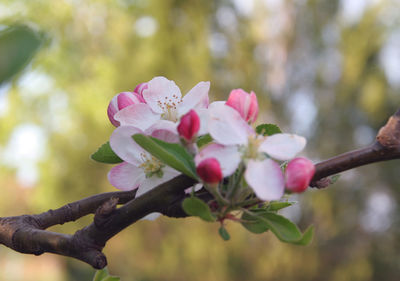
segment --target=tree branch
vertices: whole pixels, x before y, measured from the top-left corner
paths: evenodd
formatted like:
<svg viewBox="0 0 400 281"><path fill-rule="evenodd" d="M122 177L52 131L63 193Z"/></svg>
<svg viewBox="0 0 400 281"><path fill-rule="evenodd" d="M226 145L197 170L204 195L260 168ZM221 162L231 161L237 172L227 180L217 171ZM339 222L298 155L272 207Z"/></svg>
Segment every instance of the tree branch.
<svg viewBox="0 0 400 281"><path fill-rule="evenodd" d="M184 190L196 182L187 176L181 175L134 199L136 191L122 192L112 192L95 195L37 215L25 215L0 218L0 243L18 252L22 253L39 255L46 252L72 257L85 262L97 269L105 267L107 262L102 250L108 240L133 223L151 213L158 212L171 217L185 217L186 215L182 209L181 204L186 196ZM311 185L318 188L328 186L330 182L329 176L360 166L376 162L400 158L400 109L389 120L385 126L380 129L375 143L364 148L342 154L316 164L316 172L313 178ZM72 235L57 233L45 230L51 226L77 220L82 217L95 212L94 222ZM201 192L200 197L205 201L211 200L211 196L206 192ZM117 204L125 204L118 209Z"/></svg>

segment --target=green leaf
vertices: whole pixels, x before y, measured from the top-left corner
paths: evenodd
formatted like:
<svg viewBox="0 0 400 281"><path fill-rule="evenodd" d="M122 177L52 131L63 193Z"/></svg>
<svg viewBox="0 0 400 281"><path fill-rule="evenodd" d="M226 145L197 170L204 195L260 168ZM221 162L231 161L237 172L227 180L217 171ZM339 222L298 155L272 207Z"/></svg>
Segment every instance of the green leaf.
<svg viewBox="0 0 400 281"><path fill-rule="evenodd" d="M275 201L271 202L270 202L266 208L267 211L277 211L284 208L288 207L296 203L297 202L282 202Z"/></svg>
<svg viewBox="0 0 400 281"><path fill-rule="evenodd" d="M183 201L182 206L184 210L188 215L192 216L196 216L204 220L209 222L213 222L216 220L209 207L205 202L195 197L189 197L191 198L187 198Z"/></svg>
<svg viewBox="0 0 400 281"><path fill-rule="evenodd" d="M336 175L334 175L330 177L330 184L332 184L336 183L336 182L340 177L342 175L338 174Z"/></svg>
<svg viewBox="0 0 400 281"><path fill-rule="evenodd" d="M207 135L200 136L197 141L197 145L200 149L203 146L207 145L208 143L212 142L213 139L212 138L210 134L205 134Z"/></svg>
<svg viewBox="0 0 400 281"><path fill-rule="evenodd" d="M265 212L259 211L253 212L253 210L245 213L254 218L258 222L260 220L275 234L277 238L283 242L285 242L300 245L306 245L310 243L312 239L313 235L313 227L308 228L304 235L303 235L295 224L286 218L280 215L273 212L263 211Z"/></svg>
<svg viewBox="0 0 400 281"><path fill-rule="evenodd" d="M104 163L114 164L123 162L123 160L119 158L111 148L109 142L107 142L101 146L96 152L91 155L91 158L96 161Z"/></svg>
<svg viewBox="0 0 400 281"><path fill-rule="evenodd" d="M161 161L167 165L175 169L192 178L197 179L196 169L194 161L193 156L188 153L185 148L178 144L165 142L158 139L140 134L137 134L132 137L139 145Z"/></svg>
<svg viewBox="0 0 400 281"><path fill-rule="evenodd" d="M109 275L109 273L106 267L101 270L97 270L93 279L93 281L118 281L121 279L118 277Z"/></svg>
<svg viewBox="0 0 400 281"><path fill-rule="evenodd" d="M278 126L274 124L261 124L256 127L256 133L264 136L268 135L269 136L280 133L282 133L282 132Z"/></svg>
<svg viewBox="0 0 400 281"><path fill-rule="evenodd" d="M230 236L227 230L222 226L219 229L219 233L222 238L224 241L228 241L230 238Z"/></svg>
<svg viewBox="0 0 400 281"><path fill-rule="evenodd" d="M20 25L6 28L0 31L0 85L4 82L6 82L10 79L27 65L41 45L43 40L42 35L28 27Z"/></svg>
<svg viewBox="0 0 400 281"><path fill-rule="evenodd" d="M310 225L304 233L302 239L298 240L300 241L293 242L293 244L305 246L310 244L312 241L314 234L314 226Z"/></svg>
<svg viewBox="0 0 400 281"><path fill-rule="evenodd" d="M251 215L246 212L245 211L242 215L241 219L245 221L246 222L242 222L243 227L244 227L249 231L256 234L260 234L265 232L269 230L269 225L263 220L260 217ZM263 209L252 209L251 212L256 214L265 212L265 210Z"/></svg>

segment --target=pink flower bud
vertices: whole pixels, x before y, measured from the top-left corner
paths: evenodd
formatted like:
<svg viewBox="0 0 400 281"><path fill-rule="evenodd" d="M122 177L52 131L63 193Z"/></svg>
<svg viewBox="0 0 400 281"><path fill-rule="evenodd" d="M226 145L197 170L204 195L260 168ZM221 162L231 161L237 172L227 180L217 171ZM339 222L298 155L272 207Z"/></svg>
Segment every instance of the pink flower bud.
<svg viewBox="0 0 400 281"><path fill-rule="evenodd" d="M192 109L182 117L179 124L177 128L179 135L187 141L191 143L196 136L200 128L200 119L197 113Z"/></svg>
<svg viewBox="0 0 400 281"><path fill-rule="evenodd" d="M313 163L309 159L300 157L294 159L289 162L286 168L285 175L285 184L287 189L293 192L297 192L299 193L305 191L309 185L310 182L314 175L315 171L315 167Z"/></svg>
<svg viewBox="0 0 400 281"><path fill-rule="evenodd" d="M199 175L203 182L210 184L215 184L219 182L223 179L223 177L221 169L220 164L216 158L207 158L200 162L196 169L198 175Z"/></svg>
<svg viewBox="0 0 400 281"><path fill-rule="evenodd" d="M258 114L258 105L257 98L253 90L250 94L241 89L235 89L231 91L231 92L227 101L226 100L226 105L227 105L237 110L246 122L254 123L257 118Z"/></svg>
<svg viewBox="0 0 400 281"><path fill-rule="evenodd" d="M134 90L135 93L138 93L143 100L142 102L144 103L145 102L143 98L143 91L147 89L148 87L148 83L146 82L142 83L141 83L136 86Z"/></svg>
<svg viewBox="0 0 400 281"><path fill-rule="evenodd" d="M108 107L107 112L110 122L115 126L117 127L121 124L116 120L114 119L114 115L120 110L130 105L134 104L143 103L145 102L143 98L138 93L134 92L121 92L113 97Z"/></svg>

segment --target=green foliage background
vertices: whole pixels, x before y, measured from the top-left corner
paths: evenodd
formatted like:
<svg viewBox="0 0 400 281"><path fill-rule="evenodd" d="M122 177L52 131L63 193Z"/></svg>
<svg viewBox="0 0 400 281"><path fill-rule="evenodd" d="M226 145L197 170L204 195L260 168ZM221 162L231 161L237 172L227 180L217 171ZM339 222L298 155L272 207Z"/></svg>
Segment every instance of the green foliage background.
<svg viewBox="0 0 400 281"><path fill-rule="evenodd" d="M83 0L45 1L3 0L0 4L0 23L4 26L27 24L46 34L42 47L25 70L0 89L0 99L7 105L0 115L0 216L40 212L95 193L114 190L105 177L111 166L96 163L88 158L110 135L113 129L107 118L106 108L110 99L118 92L131 90L139 83L161 74L177 82L184 93L200 81L211 81L210 95L214 100L226 98L233 87L257 92L262 110L258 122L278 123L283 130L304 135L309 139L306 155L317 161L372 142L376 131L400 105L399 85L390 81L381 60L385 49L400 29L400 8L397 1L369 1L357 20L346 19L342 12L345 1L292 1L130 0ZM197 219L160 219L155 222L139 222L111 240L105 250L109 260L109 271L125 280L232 280L396 280L400 274L400 223L397 206L400 199L399 161L393 161L346 172L335 185L320 191L311 190L295 199L300 203L287 214L304 228L313 222L316 227L316 236L311 246L301 247L280 243L272 234L254 235L233 224L227 225L232 240L225 242L218 236L218 225L204 223ZM91 280L94 270L82 263L47 254L39 257L24 256L0 247L0 280ZM39 170L39 180L29 188L17 180L18 167L4 160L9 142L16 128L24 124L37 125L45 138L45 150L36 164ZM72 232L91 221L89 217L72 224L55 227L56 231ZM21 83L27 75L33 74L42 78L37 84ZM245 2L253 3L253 9L247 13Z"/></svg>

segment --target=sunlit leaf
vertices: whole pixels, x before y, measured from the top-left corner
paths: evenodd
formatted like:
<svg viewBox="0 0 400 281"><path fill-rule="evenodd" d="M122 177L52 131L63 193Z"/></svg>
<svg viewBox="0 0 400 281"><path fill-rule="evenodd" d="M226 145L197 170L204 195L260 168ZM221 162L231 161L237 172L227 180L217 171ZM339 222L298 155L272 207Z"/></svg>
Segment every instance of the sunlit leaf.
<svg viewBox="0 0 400 281"><path fill-rule="evenodd" d="M119 163L123 162L123 160L119 158L111 148L109 142L107 142L101 146L96 152L91 155L91 158L96 161L104 163L113 164Z"/></svg>
<svg viewBox="0 0 400 281"><path fill-rule="evenodd" d="M268 136L280 133L282 133L282 132L278 126L274 124L261 124L256 127L256 133L264 136L268 135Z"/></svg>
<svg viewBox="0 0 400 281"><path fill-rule="evenodd" d="M193 156L188 153L180 144L172 143L165 142L158 139L140 134L137 134L132 137L138 144L154 156L160 160L167 165L179 171L192 178L197 179L196 169L195 166Z"/></svg>

